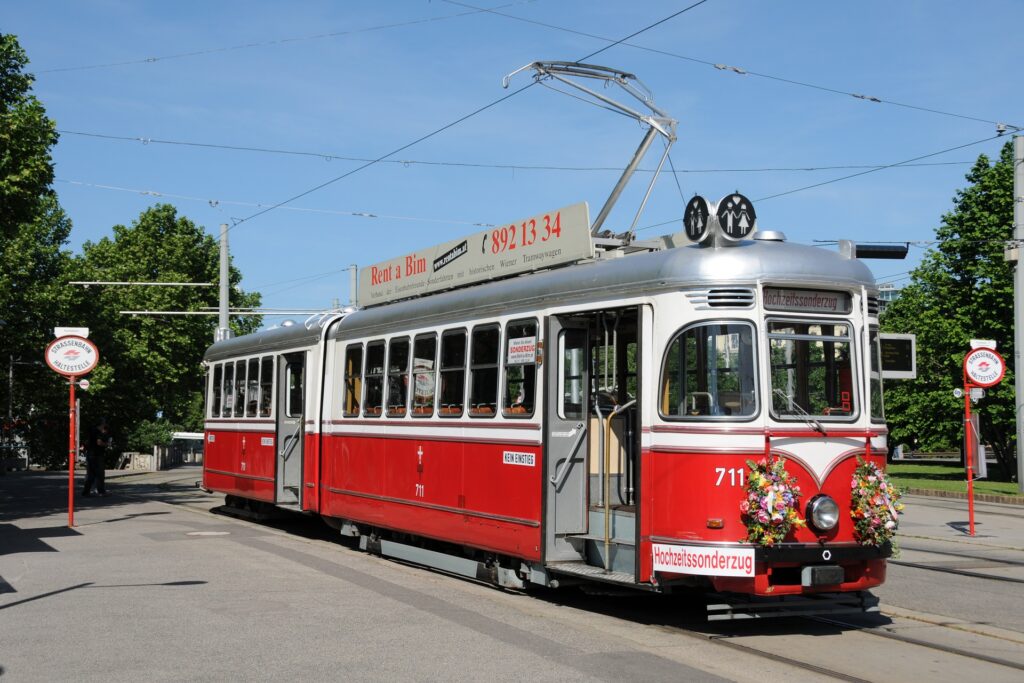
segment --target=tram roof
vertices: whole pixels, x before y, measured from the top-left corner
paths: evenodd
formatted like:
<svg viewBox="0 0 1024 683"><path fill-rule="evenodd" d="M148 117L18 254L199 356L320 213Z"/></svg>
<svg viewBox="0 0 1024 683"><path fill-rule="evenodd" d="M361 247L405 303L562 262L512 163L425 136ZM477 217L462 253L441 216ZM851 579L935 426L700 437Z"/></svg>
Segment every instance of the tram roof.
<svg viewBox="0 0 1024 683"><path fill-rule="evenodd" d="M205 352L204 360L211 361L271 351L285 351L315 345L320 341L324 326L342 319L329 333L332 338L361 334L382 334L401 329L533 310L569 303L606 302L610 294L628 297L696 287L752 285L766 283L825 288L875 287L874 277L863 262L819 247L769 240L746 240L733 246L713 248L690 245L660 251L592 261L359 310L353 313L324 315L311 323L277 327L215 343Z"/></svg>
<svg viewBox="0 0 1024 683"><path fill-rule="evenodd" d="M860 261L823 248L771 240L747 240L732 246L714 248L689 245L660 251L592 261L368 308L353 313L332 329L328 336L334 338L356 334L377 334L447 321L454 322L495 315L529 311L569 303L607 302L608 296L618 294L627 297L695 287L748 285L767 283L824 288L875 287L874 279L869 269Z"/></svg>
<svg viewBox="0 0 1024 683"><path fill-rule="evenodd" d="M296 323L262 330L249 334L217 342L207 349L204 355L204 360L215 361L244 355L274 351L285 351L314 345L320 342L324 325L338 318L340 314L320 315L317 320L309 319L312 324Z"/></svg>

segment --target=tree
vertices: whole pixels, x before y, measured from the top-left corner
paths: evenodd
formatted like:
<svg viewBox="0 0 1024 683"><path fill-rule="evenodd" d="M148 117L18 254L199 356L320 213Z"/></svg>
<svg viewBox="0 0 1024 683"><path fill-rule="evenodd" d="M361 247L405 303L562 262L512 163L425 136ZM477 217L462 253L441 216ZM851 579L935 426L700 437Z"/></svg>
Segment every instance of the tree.
<svg viewBox="0 0 1024 683"><path fill-rule="evenodd" d="M24 71L29 61L13 35L0 34L0 317L6 324L0 332L0 368L12 372L13 382L2 384L12 420L5 420L4 442L9 445L16 427L18 439L25 439L34 454L45 454L61 459L66 455L66 429L63 447L59 441L58 416L66 421L66 385L41 363L44 346L52 337L54 322L65 317L73 298L64 285L71 255L65 250L72 224L60 207L50 186L54 173L49 149L58 141L55 126L30 90L35 77Z"/></svg>
<svg viewBox="0 0 1024 683"><path fill-rule="evenodd" d="M159 425L201 432L204 376L201 360L206 347L211 344L217 321L214 315L175 316L123 315L120 311L203 311L217 308L218 287L99 286L90 290L76 322L93 330L91 337L100 349L101 362L90 378L90 412L94 418L105 413L126 442L135 441L133 430L158 431ZM76 265L78 279L86 281L159 282L219 282L219 246L213 238L185 217L179 217L174 206L161 204L144 211L130 227L114 226L113 237L85 243ZM230 268L231 306L258 307L260 295L239 291L240 271ZM260 316L234 318L232 326L236 333L252 332L259 326Z"/></svg>
<svg viewBox="0 0 1024 683"><path fill-rule="evenodd" d="M1013 265L1003 260L1004 245L1013 235L1013 144L1008 141L994 165L982 154L966 176L969 186L956 192L953 210L943 216L935 235L938 243L911 273L911 282L887 308L882 318L883 331L916 333L918 378L886 384L886 413L895 442L917 442L923 449L946 448L959 444L963 430L961 399L954 398L952 391L962 385L962 364L972 338L997 339L999 350L1009 365L1003 383L987 390L987 396L979 404L982 441L991 445L1005 475L1012 477L1016 473L1013 345Z"/></svg>
<svg viewBox="0 0 1024 683"><path fill-rule="evenodd" d="M52 195L53 167L50 150L58 138L54 122L47 118L43 106L30 92L35 77L23 71L29 60L14 35L0 34L0 237L6 239L16 232L19 226L36 218L40 198Z"/></svg>

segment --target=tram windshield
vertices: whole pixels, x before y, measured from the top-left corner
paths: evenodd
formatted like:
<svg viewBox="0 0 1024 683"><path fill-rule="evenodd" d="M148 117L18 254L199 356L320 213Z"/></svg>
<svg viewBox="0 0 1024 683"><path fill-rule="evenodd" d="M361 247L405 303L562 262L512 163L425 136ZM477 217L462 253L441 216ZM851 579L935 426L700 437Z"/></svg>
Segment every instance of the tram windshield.
<svg viewBox="0 0 1024 683"><path fill-rule="evenodd" d="M756 414L755 370L753 346L753 327L748 323L702 323L688 328L675 338L667 350L662 378L660 408L661 416L671 419L705 419L709 417L722 419L749 418Z"/></svg>
<svg viewBox="0 0 1024 683"><path fill-rule="evenodd" d="M770 352L771 402L773 415L777 418L800 420L810 416L824 420L833 419L848 419L855 415L857 407L853 381L854 370L851 328L848 323L820 322L768 321L768 335Z"/></svg>

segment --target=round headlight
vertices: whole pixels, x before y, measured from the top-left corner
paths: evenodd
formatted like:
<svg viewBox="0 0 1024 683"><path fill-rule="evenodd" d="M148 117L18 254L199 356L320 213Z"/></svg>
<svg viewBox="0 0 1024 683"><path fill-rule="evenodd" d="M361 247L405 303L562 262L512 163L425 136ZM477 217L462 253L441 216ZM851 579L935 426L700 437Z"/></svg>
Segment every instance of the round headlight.
<svg viewBox="0 0 1024 683"><path fill-rule="evenodd" d="M822 531L828 531L834 528L837 524L839 520L839 507L833 498L827 495L820 495L815 497L808 503L806 516L811 525L817 530Z"/></svg>

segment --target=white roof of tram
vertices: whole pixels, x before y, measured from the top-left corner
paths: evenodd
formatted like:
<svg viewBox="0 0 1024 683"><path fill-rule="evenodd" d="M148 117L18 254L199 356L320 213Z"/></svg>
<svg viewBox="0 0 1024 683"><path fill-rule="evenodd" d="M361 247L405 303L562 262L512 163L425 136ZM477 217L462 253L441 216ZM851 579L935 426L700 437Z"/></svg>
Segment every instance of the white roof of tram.
<svg viewBox="0 0 1024 683"><path fill-rule="evenodd" d="M618 295L627 297L698 287L752 286L759 283L830 289L875 288L875 280L865 263L835 251L771 239L768 232L760 238L720 247L691 245L586 262L363 309L350 313L327 314L307 323L269 329L216 343L206 351L205 360L210 361L258 353L302 348L318 344L327 325L330 338L392 333L398 330L521 312L526 313L556 305L598 303L606 305L609 298Z"/></svg>

